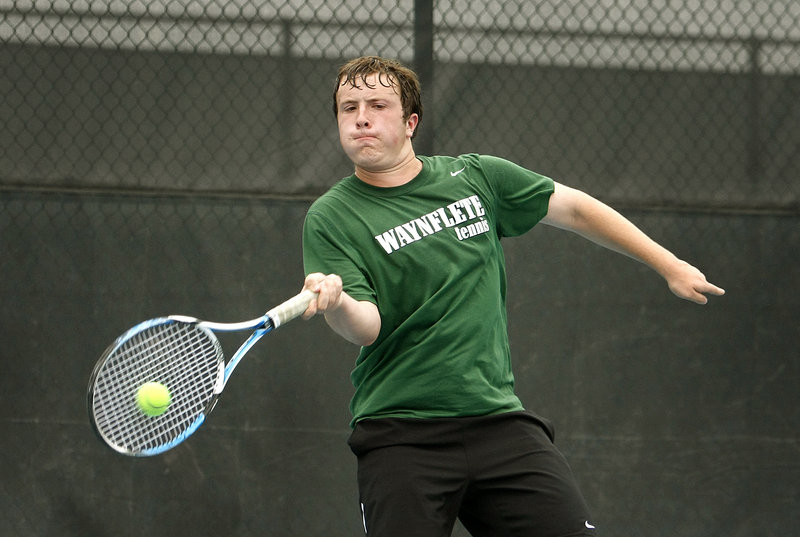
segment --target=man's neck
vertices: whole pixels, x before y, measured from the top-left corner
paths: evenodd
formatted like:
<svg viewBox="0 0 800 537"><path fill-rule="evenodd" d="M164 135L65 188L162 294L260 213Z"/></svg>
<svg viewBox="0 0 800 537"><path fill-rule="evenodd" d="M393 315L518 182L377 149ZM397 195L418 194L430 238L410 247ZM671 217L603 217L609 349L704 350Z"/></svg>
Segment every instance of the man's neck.
<svg viewBox="0 0 800 537"><path fill-rule="evenodd" d="M412 151L409 156L396 166L392 168L383 170L369 170L356 166L355 175L363 182L373 186L385 188L401 186L411 181L419 174L422 169L422 163Z"/></svg>

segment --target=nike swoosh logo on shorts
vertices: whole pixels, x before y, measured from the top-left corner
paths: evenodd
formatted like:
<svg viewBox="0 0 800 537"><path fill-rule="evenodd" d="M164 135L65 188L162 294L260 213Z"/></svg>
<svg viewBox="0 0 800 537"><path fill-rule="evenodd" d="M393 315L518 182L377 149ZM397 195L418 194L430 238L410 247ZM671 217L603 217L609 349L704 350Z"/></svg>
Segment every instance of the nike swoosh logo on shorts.
<svg viewBox="0 0 800 537"><path fill-rule="evenodd" d="M459 170L452 172L450 172L450 175L453 177L457 176L459 174L465 170L465 167L464 167Z"/></svg>
<svg viewBox="0 0 800 537"><path fill-rule="evenodd" d="M585 523L585 527L589 529L595 529L595 526L591 525L587 520Z"/></svg>

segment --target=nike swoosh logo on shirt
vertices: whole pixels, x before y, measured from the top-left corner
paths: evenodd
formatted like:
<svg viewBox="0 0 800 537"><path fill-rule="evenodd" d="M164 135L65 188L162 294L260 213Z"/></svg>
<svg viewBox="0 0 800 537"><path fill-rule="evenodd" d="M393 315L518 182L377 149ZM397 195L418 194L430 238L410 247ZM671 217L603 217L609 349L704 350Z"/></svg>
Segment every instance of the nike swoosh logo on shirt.
<svg viewBox="0 0 800 537"><path fill-rule="evenodd" d="M457 176L459 174L465 170L465 167L464 167L459 170L452 172L450 172L450 175L453 177Z"/></svg>

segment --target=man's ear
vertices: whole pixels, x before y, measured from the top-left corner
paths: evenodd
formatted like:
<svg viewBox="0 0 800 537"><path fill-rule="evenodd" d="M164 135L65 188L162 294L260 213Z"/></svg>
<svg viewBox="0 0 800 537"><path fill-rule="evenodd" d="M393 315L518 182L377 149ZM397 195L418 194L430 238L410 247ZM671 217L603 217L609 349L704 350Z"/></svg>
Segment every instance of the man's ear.
<svg viewBox="0 0 800 537"><path fill-rule="evenodd" d="M414 135L419 122L419 117L417 113L412 113L406 120L407 137L412 138Z"/></svg>

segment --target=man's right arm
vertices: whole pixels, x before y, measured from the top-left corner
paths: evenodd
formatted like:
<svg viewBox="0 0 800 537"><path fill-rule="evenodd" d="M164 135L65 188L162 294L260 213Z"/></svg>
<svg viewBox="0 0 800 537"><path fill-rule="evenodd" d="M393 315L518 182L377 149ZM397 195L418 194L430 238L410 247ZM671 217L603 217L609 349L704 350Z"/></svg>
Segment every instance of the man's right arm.
<svg viewBox="0 0 800 537"><path fill-rule="evenodd" d="M317 300L311 302L303 315L303 319L309 319L318 314L323 314L329 326L337 333L350 342L362 346L367 346L371 344L377 339L381 326L380 315L376 305L368 301L357 301L342 290L342 279L336 274L325 275L320 273L312 273L306 277L303 289L307 289L318 293Z"/></svg>

